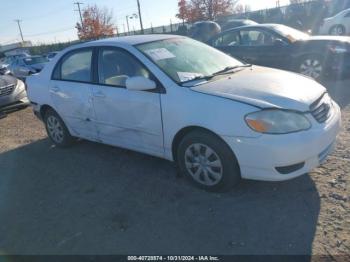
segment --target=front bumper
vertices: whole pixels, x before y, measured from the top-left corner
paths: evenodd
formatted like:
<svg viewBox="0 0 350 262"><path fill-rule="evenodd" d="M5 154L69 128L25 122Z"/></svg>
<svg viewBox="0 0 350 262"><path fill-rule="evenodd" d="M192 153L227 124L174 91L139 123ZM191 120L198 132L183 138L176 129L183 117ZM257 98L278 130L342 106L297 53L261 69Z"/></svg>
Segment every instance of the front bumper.
<svg viewBox="0 0 350 262"><path fill-rule="evenodd" d="M7 112L11 111L28 106L30 103L25 90L24 85L22 88L16 87L15 88L10 94L6 95L0 96L0 112Z"/></svg>
<svg viewBox="0 0 350 262"><path fill-rule="evenodd" d="M4 112L4 113L19 109L24 108L30 105L28 98L24 98L20 100L10 104L8 104L4 106L0 107L0 112Z"/></svg>
<svg viewBox="0 0 350 262"><path fill-rule="evenodd" d="M312 123L314 127L309 130L301 132L282 135L262 135L257 138L245 138L223 137L235 154L240 166L242 178L247 179L270 181L281 181L294 178L309 172L321 164L334 148L336 137L340 129L341 119L340 107L334 103L334 106L330 117L325 123L320 124L315 121ZM285 167L283 174L278 170L278 167Z"/></svg>

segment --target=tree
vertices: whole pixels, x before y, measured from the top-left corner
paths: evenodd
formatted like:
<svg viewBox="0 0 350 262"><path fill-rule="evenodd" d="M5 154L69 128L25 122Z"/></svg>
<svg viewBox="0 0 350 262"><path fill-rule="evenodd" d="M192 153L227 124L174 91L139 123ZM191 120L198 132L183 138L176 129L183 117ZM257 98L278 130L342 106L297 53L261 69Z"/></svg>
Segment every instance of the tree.
<svg viewBox="0 0 350 262"><path fill-rule="evenodd" d="M231 14L234 6L238 3L238 0L183 0L179 0L178 4L179 10L177 17L183 20L183 21L192 22L200 20L215 20L219 16Z"/></svg>
<svg viewBox="0 0 350 262"><path fill-rule="evenodd" d="M184 24L184 22L188 19L188 5L186 1L187 0L179 0L178 3L178 9L179 13L175 15L177 16L176 17L182 20Z"/></svg>
<svg viewBox="0 0 350 262"><path fill-rule="evenodd" d="M82 24L77 23L76 27L78 31L78 35L79 39L84 40L89 40L103 38L101 37L113 36L114 32L114 26L112 22L112 13L105 8L101 9L96 6L98 5L89 6L83 10L83 19Z"/></svg>

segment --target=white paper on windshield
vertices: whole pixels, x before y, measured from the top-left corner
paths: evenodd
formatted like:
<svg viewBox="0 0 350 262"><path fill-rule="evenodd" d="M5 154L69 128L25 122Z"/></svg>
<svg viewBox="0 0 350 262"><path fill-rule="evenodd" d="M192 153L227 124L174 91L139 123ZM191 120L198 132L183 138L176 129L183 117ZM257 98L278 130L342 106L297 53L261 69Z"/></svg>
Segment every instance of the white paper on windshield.
<svg viewBox="0 0 350 262"><path fill-rule="evenodd" d="M152 59L156 61L161 60L172 58L175 58L176 56L170 52L170 51L165 48L159 48L157 49L152 49L144 51L152 58Z"/></svg>
<svg viewBox="0 0 350 262"><path fill-rule="evenodd" d="M177 72L178 76L180 80L180 82L189 81L193 79L198 76L202 76L203 75L198 73L192 72Z"/></svg>

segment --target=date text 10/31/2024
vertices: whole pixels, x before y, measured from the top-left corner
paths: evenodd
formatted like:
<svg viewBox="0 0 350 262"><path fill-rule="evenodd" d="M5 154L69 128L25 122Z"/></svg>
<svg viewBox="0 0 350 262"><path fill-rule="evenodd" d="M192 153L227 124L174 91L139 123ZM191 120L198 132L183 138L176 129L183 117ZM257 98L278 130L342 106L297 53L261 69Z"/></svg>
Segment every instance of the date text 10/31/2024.
<svg viewBox="0 0 350 262"><path fill-rule="evenodd" d="M220 261L219 257L213 256L128 256L128 261L174 261Z"/></svg>

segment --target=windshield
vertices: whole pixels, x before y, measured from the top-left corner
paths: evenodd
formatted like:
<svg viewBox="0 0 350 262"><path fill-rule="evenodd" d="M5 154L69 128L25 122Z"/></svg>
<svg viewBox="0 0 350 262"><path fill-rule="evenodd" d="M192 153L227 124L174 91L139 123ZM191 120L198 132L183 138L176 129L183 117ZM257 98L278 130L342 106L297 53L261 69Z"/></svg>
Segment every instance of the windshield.
<svg viewBox="0 0 350 262"><path fill-rule="evenodd" d="M276 25L272 27L274 30L283 36L287 38L292 42L294 42L298 40L305 40L309 38L309 35L305 33L290 27L282 25Z"/></svg>
<svg viewBox="0 0 350 262"><path fill-rule="evenodd" d="M44 57L29 57L31 58L27 58L23 59L26 65L30 65L42 63L48 62L48 60Z"/></svg>
<svg viewBox="0 0 350 262"><path fill-rule="evenodd" d="M137 45L138 49L147 56L157 65L170 77L177 83L181 83L186 82L198 77L211 75L228 67L240 66L242 63L235 59L207 45L188 38L175 38L171 39L168 39Z"/></svg>

